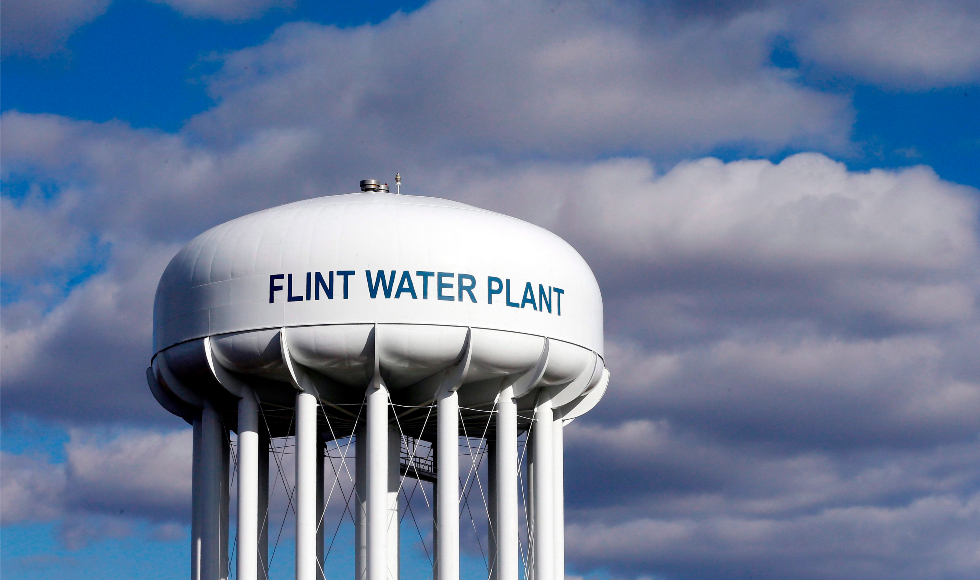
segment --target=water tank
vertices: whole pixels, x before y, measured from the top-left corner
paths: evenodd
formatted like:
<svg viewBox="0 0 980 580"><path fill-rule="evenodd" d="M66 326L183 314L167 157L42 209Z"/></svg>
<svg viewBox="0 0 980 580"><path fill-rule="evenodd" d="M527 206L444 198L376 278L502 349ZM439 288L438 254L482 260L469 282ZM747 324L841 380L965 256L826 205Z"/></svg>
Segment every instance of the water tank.
<svg viewBox="0 0 980 580"><path fill-rule="evenodd" d="M256 387L262 400L290 407L297 380L316 383L326 403L359 403L377 365L395 404L420 405L433 399L437 374L458 363L468 350L469 368L460 392L460 404L468 408L491 407L500 386L509 378L526 377L518 393L521 407L531 407L537 390L552 389L555 406L564 408L568 418L599 383L604 369L602 303L599 287L588 265L570 245L549 231L514 218L444 199L382 193L355 193L306 200L250 214L212 228L187 244L171 261L159 283L154 304L154 372L162 389L170 390L169 375L214 398L233 415L236 395L225 390L212 375L225 372ZM194 399L192 393L160 392L169 410L185 417L191 412L184 399ZM288 428L289 418L276 422L277 434ZM540 376L527 376L541 362Z"/></svg>

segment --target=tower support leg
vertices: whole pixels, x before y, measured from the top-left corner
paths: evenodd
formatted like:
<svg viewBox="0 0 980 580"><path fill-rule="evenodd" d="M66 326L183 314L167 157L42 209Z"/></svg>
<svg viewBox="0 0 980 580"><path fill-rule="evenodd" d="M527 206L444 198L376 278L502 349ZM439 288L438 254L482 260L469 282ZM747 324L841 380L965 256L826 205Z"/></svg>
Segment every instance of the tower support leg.
<svg viewBox="0 0 980 580"><path fill-rule="evenodd" d="M554 528L554 543L553 547L554 555L554 579L563 580L565 573L564 544L564 489L563 456L563 420L559 411L554 411L553 452L553 463L552 467L554 491L553 496Z"/></svg>
<svg viewBox="0 0 980 580"><path fill-rule="evenodd" d="M554 431L552 405L550 399L543 395L536 405L533 426L531 432L533 448L532 461L533 477L531 481L533 501L533 568L534 580L554 580L554 523L553 500L554 489L553 476L553 439Z"/></svg>
<svg viewBox="0 0 980 580"><path fill-rule="evenodd" d="M227 525L228 505L228 461L229 449L227 435L221 416L210 401L205 401L205 405L194 421L194 453L192 469L192 580L221 580L228 577L228 529Z"/></svg>
<svg viewBox="0 0 980 580"><path fill-rule="evenodd" d="M487 502L488 524L488 549L487 554L488 576L489 580L497 580L497 528L497 465L496 450L497 444L496 439L486 440L487 450Z"/></svg>
<svg viewBox="0 0 980 580"><path fill-rule="evenodd" d="M388 509L388 459L389 451L388 414L389 401L387 388L377 374L373 383L368 389L367 397L367 438L367 486L367 580L387 580L388 568L387 539Z"/></svg>
<svg viewBox="0 0 980 580"><path fill-rule="evenodd" d="M389 580L398 580L400 567L400 541L399 518L399 491L401 478L399 469L401 450L401 436L397 425L392 423L389 427L388 452L388 503L387 526L387 573Z"/></svg>
<svg viewBox="0 0 980 580"><path fill-rule="evenodd" d="M447 389L437 395L437 441L436 452L437 488L436 495L437 515L436 580L459 580L459 509L458 408L458 393Z"/></svg>
<svg viewBox="0 0 980 580"><path fill-rule="evenodd" d="M238 404L238 525L237 576L238 580L258 580L259 576L258 556L259 552L258 532L259 524L259 462L260 446L258 428L258 403L251 388L245 388L243 395Z"/></svg>
<svg viewBox="0 0 980 580"><path fill-rule="evenodd" d="M295 454L296 488L295 494L296 526L295 580L317 580L317 552L316 548L317 530L316 454L317 446L317 400L313 395L299 391L296 396L295 409Z"/></svg>
<svg viewBox="0 0 980 580"><path fill-rule="evenodd" d="M260 418L259 433L258 476L258 512L259 516L258 551L259 580L268 580L268 545L270 521L269 514L269 482L270 440L269 433L264 423Z"/></svg>
<svg viewBox="0 0 980 580"><path fill-rule="evenodd" d="M324 522L326 503L326 499L324 491L324 475L326 443L326 435L321 429L317 434L316 461L316 476L317 480L316 487L317 522L316 547L317 569L317 578L320 580L325 580L324 561L324 555L325 527Z"/></svg>
<svg viewBox="0 0 980 580"><path fill-rule="evenodd" d="M501 392L497 406L495 456L495 499L496 565L496 580L518 580L519 568L519 524L517 423L517 406L513 399L513 386L508 386Z"/></svg>
<svg viewBox="0 0 980 580"><path fill-rule="evenodd" d="M354 511L355 523L355 580L367 580L367 574L367 441L366 428L362 422L355 433L355 487Z"/></svg>

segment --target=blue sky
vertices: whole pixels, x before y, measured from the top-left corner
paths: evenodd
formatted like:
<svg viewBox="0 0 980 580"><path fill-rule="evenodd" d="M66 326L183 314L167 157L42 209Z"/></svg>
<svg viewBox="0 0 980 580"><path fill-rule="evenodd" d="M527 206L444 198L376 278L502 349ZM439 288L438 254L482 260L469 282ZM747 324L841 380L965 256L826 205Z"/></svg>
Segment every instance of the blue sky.
<svg viewBox="0 0 980 580"><path fill-rule="evenodd" d="M972 1L877 0L856 4L833 0L700 2L532 2L327 3L280 0L3 0L2 133L2 574L11 578L184 577L187 566L187 426L158 407L146 387L153 289L168 260L196 233L244 213L303 198L351 191L361 177L405 175L404 193L446 197L508 213L556 231L584 254L598 276L607 309L607 364L614 378L604 404L569 428L566 466L569 574L593 578L975 578L980 570L980 394L977 203L980 178L980 8ZM468 571L476 576L478 552L472 543Z"/></svg>

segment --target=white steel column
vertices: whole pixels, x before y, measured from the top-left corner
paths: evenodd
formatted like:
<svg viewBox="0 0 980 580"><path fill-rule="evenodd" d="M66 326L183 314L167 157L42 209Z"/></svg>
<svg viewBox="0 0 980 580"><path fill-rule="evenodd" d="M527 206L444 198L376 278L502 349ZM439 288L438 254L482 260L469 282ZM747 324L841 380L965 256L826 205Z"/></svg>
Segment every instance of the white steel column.
<svg viewBox="0 0 980 580"><path fill-rule="evenodd" d="M325 536L324 515L325 509L324 476L326 441L325 433L320 430L317 434L316 461L316 479L317 477L316 490L317 495L316 502L317 507L316 512L317 529L316 540L317 574L317 578L321 580L325 580L324 563L324 546Z"/></svg>
<svg viewBox="0 0 980 580"><path fill-rule="evenodd" d="M258 567L259 485L259 454L260 450L258 428L258 404L251 387L245 387L238 405L238 535L237 558L237 579L242 580L259 580Z"/></svg>
<svg viewBox="0 0 980 580"><path fill-rule="evenodd" d="M554 522L554 580L563 580L565 564L564 557L564 489L563 466L563 420L560 411L555 410L553 428L553 463L552 468L554 491L553 500Z"/></svg>
<svg viewBox="0 0 980 580"><path fill-rule="evenodd" d="M438 477L436 477L432 483L432 533L433 543L432 580L439 580L438 569L439 539L438 526L439 519L438 514ZM437 471L438 459L438 446L435 442L432 447L432 452L434 456L435 468Z"/></svg>
<svg viewBox="0 0 980 580"><path fill-rule="evenodd" d="M192 519L192 579L197 580L221 580L227 577L227 528L224 524L227 516L228 482L227 476L228 450L227 438L221 416L209 401L205 401L199 420L195 420L194 433L196 440L194 444L193 480L194 512Z"/></svg>
<svg viewBox="0 0 980 580"><path fill-rule="evenodd" d="M265 426L260 419L259 434L258 461L258 497L257 510L259 518L258 543L258 568L259 580L268 580L268 545L270 521L268 510L269 505L269 472L270 450L270 437Z"/></svg>
<svg viewBox="0 0 980 580"><path fill-rule="evenodd" d="M388 479L388 391L377 372L373 384L368 387L366 420L367 448L367 580L387 580L388 557L387 553Z"/></svg>
<svg viewBox="0 0 980 580"><path fill-rule="evenodd" d="M489 580L497 580L497 520L497 443L496 439L486 440L487 450L487 501L488 523L488 574Z"/></svg>
<svg viewBox="0 0 980 580"><path fill-rule="evenodd" d="M497 536L496 543L496 580L519 580L519 522L517 424L517 406L513 399L513 386L507 386L500 394L497 406L496 431L496 518L495 526Z"/></svg>
<svg viewBox="0 0 980 580"><path fill-rule="evenodd" d="M355 494L354 507L355 529L355 580L366 580L367 575L367 445L366 430L362 422L355 434Z"/></svg>
<svg viewBox="0 0 980 580"><path fill-rule="evenodd" d="M296 396L295 409L295 453L296 489L295 493L296 527L295 580L316 580L317 574L316 567L317 509L316 477L317 421L317 400L313 395L299 391Z"/></svg>
<svg viewBox="0 0 980 580"><path fill-rule="evenodd" d="M387 572L389 580L398 580L400 567L399 501L401 437L398 427L394 424L389 424L388 456L388 482L387 545Z"/></svg>
<svg viewBox="0 0 980 580"><path fill-rule="evenodd" d="M555 580L554 571L554 523L553 500L554 487L553 480L553 435L554 431L552 405L549 397L543 393L536 407L532 432L533 454L533 479L531 483L533 500L533 568L534 580Z"/></svg>
<svg viewBox="0 0 980 580"><path fill-rule="evenodd" d="M445 388L437 397L437 490L436 494L437 516L436 580L459 580L459 492L458 423L458 393Z"/></svg>
<svg viewBox="0 0 980 580"><path fill-rule="evenodd" d="M225 579L229 577L229 570L230 506L230 439L229 432L222 423L220 443L221 443L221 473L220 478L221 482L219 496L219 520L220 524L219 539L219 577Z"/></svg>
<svg viewBox="0 0 980 580"><path fill-rule="evenodd" d="M201 563L203 517L203 494L204 496L202 451L203 437L203 410L194 417L193 425L192 462L192 507L191 530L191 580L201 580L202 576Z"/></svg>

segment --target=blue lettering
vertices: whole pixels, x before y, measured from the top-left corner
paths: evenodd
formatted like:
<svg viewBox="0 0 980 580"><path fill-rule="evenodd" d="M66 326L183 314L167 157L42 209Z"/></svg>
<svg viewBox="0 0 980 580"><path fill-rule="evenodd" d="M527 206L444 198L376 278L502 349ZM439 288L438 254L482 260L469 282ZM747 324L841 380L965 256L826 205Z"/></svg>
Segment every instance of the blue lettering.
<svg viewBox="0 0 980 580"><path fill-rule="evenodd" d="M530 282L527 282L525 288L523 295L522 300L520 307L523 309L526 304L530 303L535 311L537 311L537 307L535 301L533 288Z"/></svg>
<svg viewBox="0 0 980 580"><path fill-rule="evenodd" d="M539 295L538 302L540 306L540 310L543 312L546 306L548 313L552 313L552 289L549 285L547 297L545 294L543 285L539 284Z"/></svg>
<svg viewBox="0 0 980 580"><path fill-rule="evenodd" d="M274 303L275 299L275 292L283 289L283 285L277 285L275 282L278 280L283 280L286 276L283 274L270 275L270 277L269 303Z"/></svg>
<svg viewBox="0 0 980 580"><path fill-rule="evenodd" d="M386 280L384 276L384 272L380 270L377 273L377 278L372 282L371 274L369 270L365 270L370 296L372 299L376 299L379 283L382 288L385 298L390 298L394 284L395 270L391 271L390 279Z"/></svg>
<svg viewBox="0 0 980 580"><path fill-rule="evenodd" d="M320 300L320 290L322 286L327 299L333 299L333 294L334 272L330 271L328 274L329 284L326 283L321 273L316 271L315 276L315 299Z"/></svg>
<svg viewBox="0 0 980 580"><path fill-rule="evenodd" d="M343 290L343 298L347 300L349 296L348 293L348 277L354 275L356 271L337 271L337 274L344 277Z"/></svg>
<svg viewBox="0 0 980 580"><path fill-rule="evenodd" d="M423 299L428 299L428 278L433 276L436 274L434 272L426 271L417 271L415 275L421 276L423 280L423 288L422 295Z"/></svg>
<svg viewBox="0 0 980 580"><path fill-rule="evenodd" d="M417 297L411 277L408 271L404 271L400 280L398 288L395 294L396 299L400 298L401 294L405 292L409 293L413 299L417 299Z"/></svg>
<svg viewBox="0 0 980 580"><path fill-rule="evenodd" d="M293 275L288 273L287 280L287 284L288 288L287 295L287 301L290 302L303 301L303 295L295 296L293 294Z"/></svg>
<svg viewBox="0 0 980 580"><path fill-rule="evenodd" d="M306 276L306 290L305 298L308 302L311 300L312 282L312 273L307 271Z"/></svg>
<svg viewBox="0 0 980 580"><path fill-rule="evenodd" d="M511 283L510 279L506 279L506 293L505 302L507 306L516 308L520 306L519 304L510 300L510 289Z"/></svg>
<svg viewBox="0 0 980 580"><path fill-rule="evenodd" d="M494 294L501 294L503 291L503 283L501 279L496 277L488 277L488 304L492 304L492 298ZM493 287L496 282L496 289Z"/></svg>
<svg viewBox="0 0 980 580"><path fill-rule="evenodd" d="M559 317L561 314L561 296L565 291L555 286L554 291L557 296L556 298L557 314Z"/></svg>
<svg viewBox="0 0 980 580"><path fill-rule="evenodd" d="M463 302L463 295L464 291L468 294L472 303L476 303L477 301L473 293L473 290L477 284L474 276L467 274L458 274L458 301ZM468 281L470 283L464 286L464 281Z"/></svg>
<svg viewBox="0 0 980 580"><path fill-rule="evenodd" d="M445 277L454 277L454 273L439 272L437 276L437 296L439 300L455 301L453 295L446 296L442 293L444 289L452 289L454 284L442 282Z"/></svg>

